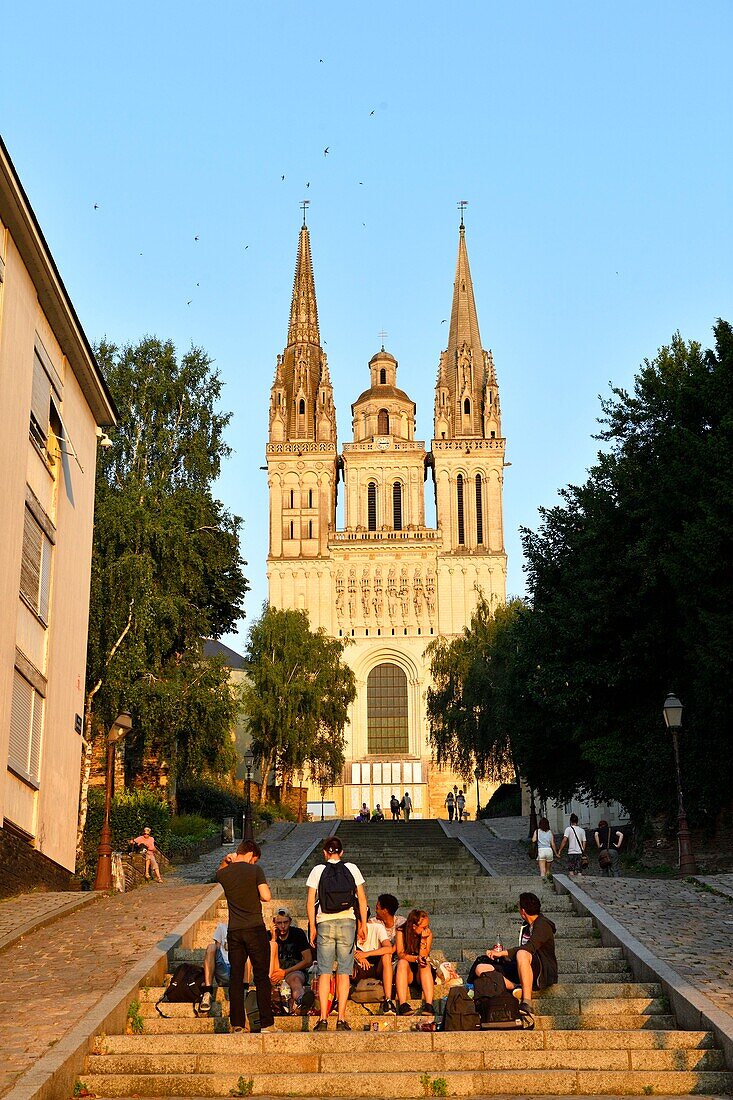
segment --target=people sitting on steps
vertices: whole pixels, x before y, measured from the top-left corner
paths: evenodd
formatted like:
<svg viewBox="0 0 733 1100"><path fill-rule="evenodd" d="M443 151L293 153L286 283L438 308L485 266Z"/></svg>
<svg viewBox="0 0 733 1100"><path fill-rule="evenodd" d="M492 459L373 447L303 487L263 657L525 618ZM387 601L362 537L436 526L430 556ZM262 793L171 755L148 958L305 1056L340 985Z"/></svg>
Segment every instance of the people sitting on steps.
<svg viewBox="0 0 733 1100"><path fill-rule="evenodd" d="M395 982L398 1000L398 1015L408 1015L412 1013L409 1001L409 986L414 983L421 987L423 998L421 1012L436 1015L433 1005L434 993L434 981L429 959L433 936L432 931L429 926L429 916L424 910L412 909L405 922L396 932L397 966Z"/></svg>
<svg viewBox="0 0 733 1100"><path fill-rule="evenodd" d="M336 988L338 1007L337 1030L351 1031L345 1017L354 962L354 945L365 943L367 932L367 904L363 875L355 864L342 862L343 846L339 837L329 837L323 844L324 863L313 868L307 879L307 907L310 943L316 950L318 969L318 994L320 1019L313 1030L324 1031L328 1029L327 1010L332 970L335 962L337 967Z"/></svg>
<svg viewBox="0 0 733 1100"><path fill-rule="evenodd" d="M379 919L371 918L367 922L367 931L365 940L355 950L353 980L355 985L363 979L372 978L381 981L384 995L381 1008L383 1013L396 1013L396 1008L392 1000L393 974L393 945L385 927Z"/></svg>
<svg viewBox="0 0 733 1100"><path fill-rule="evenodd" d="M355 820L360 823L368 823L370 820L370 813L369 808L366 803L362 803L361 808L358 813L355 817Z"/></svg>
<svg viewBox="0 0 733 1100"><path fill-rule="evenodd" d="M372 822L382 822L385 820L385 816L380 804L377 803L372 813Z"/></svg>
<svg viewBox="0 0 733 1100"><path fill-rule="evenodd" d="M508 990L518 987L521 993L520 1014L528 1019L532 1017L532 990L545 989L557 982L558 970L554 937L557 926L542 914L540 900L534 893L524 892L519 895L519 911L523 921L518 946L510 949L495 947L473 961L467 980L470 985L478 975L496 969L503 974Z"/></svg>
<svg viewBox="0 0 733 1100"><path fill-rule="evenodd" d="M202 988L202 997L199 1007L199 1013L206 1014L210 1012L214 991L214 979L219 986L229 986L231 970L227 942L227 923L219 922L215 928L211 940L206 948L203 965L204 969L204 984Z"/></svg>
<svg viewBox="0 0 733 1100"><path fill-rule="evenodd" d="M313 961L312 950L305 932L294 924L290 910L284 906L275 910L271 934L270 981L274 988L280 987L284 981L290 989L293 1005L293 1010L299 1014L305 1014L314 1005L315 995L307 986L308 971Z"/></svg>

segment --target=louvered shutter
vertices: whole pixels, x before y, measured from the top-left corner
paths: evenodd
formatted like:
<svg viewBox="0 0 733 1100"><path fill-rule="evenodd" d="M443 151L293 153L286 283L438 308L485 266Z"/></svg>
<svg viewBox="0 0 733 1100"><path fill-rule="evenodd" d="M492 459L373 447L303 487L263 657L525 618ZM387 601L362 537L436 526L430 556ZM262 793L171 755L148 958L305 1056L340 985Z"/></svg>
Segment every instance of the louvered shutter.
<svg viewBox="0 0 733 1100"><path fill-rule="evenodd" d="M23 773L28 774L29 766L30 735L33 712L33 703L34 689L28 681L15 669L14 674L11 710L10 733L8 764Z"/></svg>
<svg viewBox="0 0 733 1100"><path fill-rule="evenodd" d="M51 382L37 353L35 353L34 359L33 380L31 404L31 430L35 439L40 445L45 446L48 437L51 391Z"/></svg>
<svg viewBox="0 0 733 1100"><path fill-rule="evenodd" d="M41 576L43 532L27 508L25 514L22 555L20 592L28 601L34 610L38 612L39 604L39 595Z"/></svg>
<svg viewBox="0 0 733 1100"><path fill-rule="evenodd" d="M49 607L52 557L52 546L45 534L41 534L42 546L42 553L41 560L40 581L39 604L38 613L44 624L48 624L49 618Z"/></svg>
<svg viewBox="0 0 733 1100"><path fill-rule="evenodd" d="M32 779L39 783L40 775L40 760L45 700L33 688L33 711L30 734L29 763L28 771Z"/></svg>

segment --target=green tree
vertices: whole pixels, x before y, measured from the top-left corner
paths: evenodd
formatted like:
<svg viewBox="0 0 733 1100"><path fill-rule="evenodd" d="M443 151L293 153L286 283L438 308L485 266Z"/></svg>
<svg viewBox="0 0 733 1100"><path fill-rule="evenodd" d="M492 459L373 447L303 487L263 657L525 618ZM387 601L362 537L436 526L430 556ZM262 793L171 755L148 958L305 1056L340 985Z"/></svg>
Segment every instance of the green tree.
<svg viewBox="0 0 733 1100"><path fill-rule="evenodd" d="M336 777L344 764L344 732L349 706L356 695L353 671L341 660L345 643L327 636L323 630L311 631L306 612L265 607L261 616L251 627L247 651L248 677L243 688L242 703L250 725L253 752L260 765L262 776L261 802L265 800L268 778L274 767L282 773L284 787L288 786L293 774L308 766L312 775Z"/></svg>
<svg viewBox="0 0 733 1100"><path fill-rule="evenodd" d="M239 546L240 518L231 515L213 494L213 486L229 450L223 434L230 417L218 410L222 384L207 355L196 347L179 358L172 343L147 336L134 346L117 347L103 340L96 353L120 412L120 423L109 432L113 447L100 452L97 471L85 717L85 749L82 768L79 844L83 831L93 743L124 705L134 712L135 726L127 751L139 759L145 751L165 756L171 767L172 784L203 767L227 767L231 759L229 732L237 704L222 664L204 660L201 640L230 631L242 613L247 586Z"/></svg>

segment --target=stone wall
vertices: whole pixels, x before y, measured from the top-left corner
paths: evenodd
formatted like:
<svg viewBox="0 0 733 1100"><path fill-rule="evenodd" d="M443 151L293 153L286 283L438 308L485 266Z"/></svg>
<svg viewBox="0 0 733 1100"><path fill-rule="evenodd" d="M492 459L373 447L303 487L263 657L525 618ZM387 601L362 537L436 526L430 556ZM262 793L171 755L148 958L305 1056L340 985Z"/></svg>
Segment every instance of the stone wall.
<svg viewBox="0 0 733 1100"><path fill-rule="evenodd" d="M43 855L34 848L31 842L5 822L4 827L0 829L0 897L6 897L36 889L58 891L76 889L71 873Z"/></svg>

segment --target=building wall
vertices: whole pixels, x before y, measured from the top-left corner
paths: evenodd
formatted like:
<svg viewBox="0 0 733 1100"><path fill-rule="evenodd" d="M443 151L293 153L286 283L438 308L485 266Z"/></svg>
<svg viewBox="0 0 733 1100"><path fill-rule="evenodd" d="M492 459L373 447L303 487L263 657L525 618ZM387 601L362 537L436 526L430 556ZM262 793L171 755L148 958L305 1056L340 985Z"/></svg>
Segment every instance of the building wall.
<svg viewBox="0 0 733 1100"><path fill-rule="evenodd" d="M0 831L0 852L12 854L15 878L0 880L0 893L36 874L36 882L57 888L74 869L88 619L97 435L97 423L112 423L115 415L90 353L82 364L68 332L78 325L31 211L20 202L9 206L17 181L3 158L0 175L0 212L10 209L0 225L0 466L3 472L3 491L0 497ZM20 594L25 530L28 523L43 543L42 577L50 567L48 593L34 606ZM32 689L41 719L36 726L37 756L30 754L27 771L18 764L19 699ZM48 387L46 435L31 430L31 407L39 408L38 378ZM16 734L11 746L11 719L14 714Z"/></svg>

